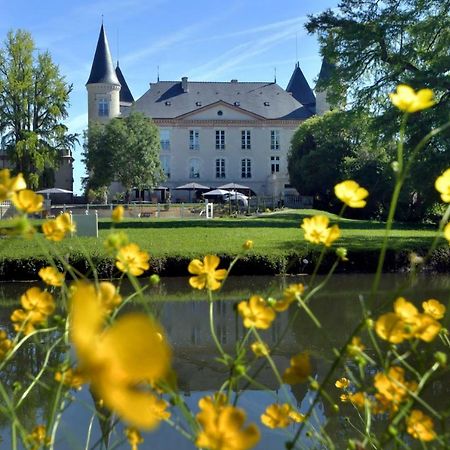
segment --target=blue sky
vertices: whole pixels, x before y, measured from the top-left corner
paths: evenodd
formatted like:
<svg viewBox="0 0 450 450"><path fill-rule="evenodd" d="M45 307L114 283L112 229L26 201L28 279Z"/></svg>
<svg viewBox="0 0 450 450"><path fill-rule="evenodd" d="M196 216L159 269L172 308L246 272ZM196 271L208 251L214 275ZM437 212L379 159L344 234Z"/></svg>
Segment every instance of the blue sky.
<svg viewBox="0 0 450 450"><path fill-rule="evenodd" d="M215 0L75 0L71 2L48 0L0 0L2 19L0 23L0 35L3 41L8 30L20 28L31 32L37 48L49 51L61 72L73 86L67 123L71 132L81 133L87 127L87 96L85 84L89 75L103 14L105 28L114 60L119 59L122 71L135 98L140 97L156 79L158 65L161 80L179 80L183 75L198 81L228 81L235 78L241 81L272 81L276 70L278 84L285 89L297 60L312 88L321 64L316 37L307 35L303 26L307 16L336 6L339 0L230 0L226 2ZM81 162L81 147L75 149L74 192L80 194L84 168Z"/></svg>

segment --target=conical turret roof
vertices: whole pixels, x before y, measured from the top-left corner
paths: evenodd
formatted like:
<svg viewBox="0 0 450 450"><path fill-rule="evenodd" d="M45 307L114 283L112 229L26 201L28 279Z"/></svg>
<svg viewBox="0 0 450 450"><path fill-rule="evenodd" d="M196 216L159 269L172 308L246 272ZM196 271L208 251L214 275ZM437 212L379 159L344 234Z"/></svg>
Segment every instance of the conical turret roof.
<svg viewBox="0 0 450 450"><path fill-rule="evenodd" d="M117 62L117 65L115 71L116 75L121 86L120 95L120 102L133 103L134 99L130 90L119 66L119 62Z"/></svg>
<svg viewBox="0 0 450 450"><path fill-rule="evenodd" d="M98 40L93 62L89 78L86 84L100 83L104 83L117 85L121 86L116 74L112 61L110 50L103 24L102 24Z"/></svg>
<svg viewBox="0 0 450 450"><path fill-rule="evenodd" d="M286 91L291 93L293 97L303 105L310 108L314 108L316 103L315 97L300 67L298 62L297 62L293 73L286 89Z"/></svg>
<svg viewBox="0 0 450 450"><path fill-rule="evenodd" d="M329 62L326 58L323 58L321 67L318 79L319 82L328 80L331 76L331 72L333 71L335 66Z"/></svg>

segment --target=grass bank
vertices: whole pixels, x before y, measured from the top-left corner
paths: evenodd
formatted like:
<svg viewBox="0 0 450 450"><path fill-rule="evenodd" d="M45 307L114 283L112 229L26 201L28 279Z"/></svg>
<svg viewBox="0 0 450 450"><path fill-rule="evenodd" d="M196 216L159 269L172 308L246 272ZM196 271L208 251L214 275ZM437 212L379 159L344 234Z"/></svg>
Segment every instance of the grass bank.
<svg viewBox="0 0 450 450"><path fill-rule="evenodd" d="M187 265L192 258L211 253L220 255L226 264L239 251L244 241L250 239L254 241L254 249L237 264L235 274L247 274L306 273L312 271L320 248L304 241L300 224L303 218L319 212L315 210L286 210L256 217L204 220L160 219L129 219L115 227L127 232L131 240L150 253L152 260L152 271L164 275L187 275ZM5 239L1 242L0 255L0 280L33 278L36 269L44 265L46 256L55 251L84 273L89 270L88 259L92 260L102 276L114 276L115 270L103 247L103 241L110 231L111 223L108 219L99 222L99 239L75 237L54 245L50 244L41 236L30 241L19 239ZM371 272L375 270L378 253L383 237L385 224L381 222L343 219L340 224L342 235L334 247L343 246L348 248L350 262L340 264L340 272ZM396 224L389 242L385 271L403 270L408 264L409 253L424 254L437 235L433 227L405 224ZM428 263L428 269L438 271L449 271L449 246L442 238L438 249ZM324 269L335 260L333 246L325 258ZM328 214L332 220L336 218L332 214Z"/></svg>

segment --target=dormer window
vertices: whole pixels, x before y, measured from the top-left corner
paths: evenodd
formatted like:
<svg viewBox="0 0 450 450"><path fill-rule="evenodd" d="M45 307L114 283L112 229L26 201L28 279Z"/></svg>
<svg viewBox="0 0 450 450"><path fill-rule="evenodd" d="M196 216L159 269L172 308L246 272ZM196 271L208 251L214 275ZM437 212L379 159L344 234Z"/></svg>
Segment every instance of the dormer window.
<svg viewBox="0 0 450 450"><path fill-rule="evenodd" d="M101 117L108 117L109 115L109 102L104 98L98 100L98 116Z"/></svg>
<svg viewBox="0 0 450 450"><path fill-rule="evenodd" d="M198 107L202 106L202 102L198 101L196 102L196 106L198 106Z"/></svg>
<svg viewBox="0 0 450 450"><path fill-rule="evenodd" d="M270 103L267 101L265 101L264 104L264 106L270 106Z"/></svg>
<svg viewBox="0 0 450 450"><path fill-rule="evenodd" d="M171 106L171 101L166 101L165 104L167 106Z"/></svg>
<svg viewBox="0 0 450 450"><path fill-rule="evenodd" d="M240 106L240 102L239 101L235 101L234 104L236 106Z"/></svg>

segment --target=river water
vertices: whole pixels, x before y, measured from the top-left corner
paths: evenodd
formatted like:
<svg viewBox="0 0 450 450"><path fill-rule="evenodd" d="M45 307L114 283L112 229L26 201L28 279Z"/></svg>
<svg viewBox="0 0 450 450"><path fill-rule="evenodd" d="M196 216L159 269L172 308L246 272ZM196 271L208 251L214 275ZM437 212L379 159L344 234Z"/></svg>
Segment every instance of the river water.
<svg viewBox="0 0 450 450"><path fill-rule="evenodd" d="M172 278L164 280L148 294L147 299L152 310L166 330L174 352L173 366L177 374L179 387L187 404L196 412L199 399L216 391L227 377L222 366L215 362L217 352L209 332L208 305L201 293L190 289L186 278ZM303 311L299 312L274 355L274 359L281 372L289 365L289 357L304 350L311 354L315 378L322 379L332 363L332 346L340 347L361 318L361 298L368 298L373 275L335 275L311 302L310 306L322 324L322 331L317 328ZM233 277L228 280L224 288L216 297L216 326L218 338L225 349L231 352L244 331L235 308L237 302L248 298L252 294L277 297L287 284L301 282L308 283L308 277ZM287 390L280 390L269 367L264 367L258 375L258 382L270 388L265 391L252 387L240 396L239 405L246 410L249 420L258 423L262 433L261 443L255 448L260 450L283 449L285 441L289 440L296 429L270 430L261 425L259 417L268 405L277 401L286 402L286 397L302 411L306 411L315 394L305 385L286 386ZM90 444L86 447L86 437L92 415L93 403L87 386L75 394L75 398L63 415L57 436L55 449L102 449L99 442L100 428L96 420L92 421L92 435ZM378 303L384 299L390 306L398 293L419 304L425 299L436 298L447 305L450 299L450 278L446 276L420 276L413 281L405 275L385 274L382 281ZM333 413L329 404L319 401L316 406L312 423L316 428L325 427L337 448L344 448L350 430L338 415ZM24 386L30 382L30 373L36 373L40 367L39 356L31 349L22 354L0 374L3 383L10 388L19 381ZM194 448L192 443L164 423L156 431L144 434L145 442L138 448L157 450L189 450ZM48 411L51 398L44 384L34 391L25 407L20 410L21 420L31 429ZM11 330L9 316L18 304L13 302L30 286L25 283L4 283L0 287L0 327ZM295 312L294 306L288 312L280 314L270 329L260 334L269 345L277 341ZM11 448L9 421L0 414L0 448ZM123 440L123 429L120 424L113 432L109 442L118 444L109 448L125 449L130 447ZM301 439L301 448L327 448L303 435ZM444 399L450 393L450 382L438 389ZM331 396L337 403L340 392L330 387Z"/></svg>

